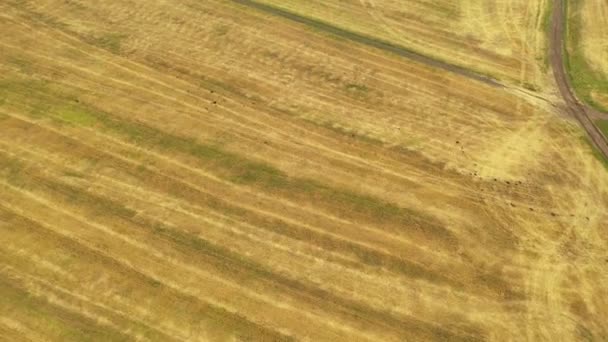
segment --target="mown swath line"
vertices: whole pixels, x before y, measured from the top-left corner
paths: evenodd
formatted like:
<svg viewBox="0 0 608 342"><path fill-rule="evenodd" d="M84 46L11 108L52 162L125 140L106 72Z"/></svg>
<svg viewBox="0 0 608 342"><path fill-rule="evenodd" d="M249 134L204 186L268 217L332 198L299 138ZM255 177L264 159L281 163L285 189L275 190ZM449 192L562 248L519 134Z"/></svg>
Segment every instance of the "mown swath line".
<svg viewBox="0 0 608 342"><path fill-rule="evenodd" d="M457 288L462 288L462 282L442 276L435 271L427 270L421 266L386 253L365 247L354 242L342 242L342 239L336 239L324 234L320 235L316 233L311 235L310 229L296 229L291 225L283 227L281 224L271 223L261 225L260 227L288 237L309 241L316 245L329 250L338 251L348 254L355 254L362 263L377 267L381 266L398 273L411 277L450 284ZM164 175L159 174L155 176L151 174L145 179L154 179L160 176L163 181L152 183L157 184L172 184L171 186L163 187L161 191L171 194L179 198L187 197L189 201L200 201L202 196L206 199L208 194L202 192L197 188L175 179L168 178ZM152 131L156 134L142 134L147 130L140 128L126 130L133 133L138 132L136 140L148 142L159 139L167 144L159 144L166 147L166 145L180 145L172 139L162 138L163 133L158 131ZM214 208L220 207L242 218L245 214L228 205L222 199L212 196L205 201ZM111 204L105 205L103 201L97 200L87 202L94 202L96 207L113 208ZM497 290L490 282L484 281L493 294ZM141 177L144 170L139 170L134 176ZM76 144L82 144L77 140L65 137ZM191 142L187 145L196 146L197 142ZM133 216L126 211L124 217ZM122 210L115 210L118 215ZM72 149L72 155L76 151ZM66 191L65 186L62 191ZM169 144L170 140L174 142Z"/></svg>
<svg viewBox="0 0 608 342"><path fill-rule="evenodd" d="M43 298L61 298L64 304L53 304L62 309L84 317L93 321L102 320L109 321L108 325L115 331L133 338L141 334L150 340L177 341L183 341L167 334L138 320L136 321L122 312L110 309L101 304L93 301L90 297L79 294L75 294L66 289L27 272L19 271L7 262L1 262L0 278L4 274L14 282L17 281L27 283L31 289L33 285L36 290L36 297ZM78 312L78 309L84 310L85 314ZM142 330L142 332L135 331L134 327ZM91 308L96 313L91 314Z"/></svg>
<svg viewBox="0 0 608 342"><path fill-rule="evenodd" d="M40 277L40 273L35 275L25 270L18 270L13 263L13 255L10 259L2 261L3 267L11 267L14 274L10 276L19 279L28 279L54 293L59 293L67 297L74 298L80 303L85 303L101 312L100 316L111 317L110 322L114 323L119 320L124 324L137 327L149 338L154 335L153 340L176 341L184 340L178 337L175 330L165 331L139 317L134 317L99 300L99 297L76 289L68 290L65 285L55 281L49 282ZM61 246L62 256L76 258L80 260L94 260L98 264L107 258L90 249L91 254L82 249L83 245L53 231L42 228L37 223L14 212L0 203L0 216L11 228L11 233L19 235L10 235L8 236L18 236L24 240L18 242L21 247L25 242L32 251L37 250L41 247L28 244L32 241L42 241L44 248L56 249ZM139 281L137 286L145 287L145 281ZM108 267L114 271L117 271L117 267ZM5 253L0 248L0 255ZM70 280L66 283L70 284L74 281ZM28 254L27 260L32 260ZM32 263L37 266L37 261ZM4 256L0 256L0 260L2 260ZM4 268L0 274L6 271ZM77 281L81 281L79 276ZM119 264L111 264L116 266Z"/></svg>
<svg viewBox="0 0 608 342"><path fill-rule="evenodd" d="M255 277L261 282L276 290L281 290L295 297L301 297L305 300L310 300L327 310L335 311L371 324L384 326L388 329L394 329L400 334L412 333L434 338L443 338L453 340L476 340L482 334L476 330L469 330L465 332L457 332L448 330L441 327L412 318L397 317L390 313L338 295L324 289L312 286L306 283L272 271L255 261L205 240L187 233L181 232L159 224L150 223L142 226L153 227L155 233L166 237L180 247L189 249L209 263L235 278L247 281Z"/></svg>
<svg viewBox="0 0 608 342"><path fill-rule="evenodd" d="M453 279L446 278L434 271L427 270L415 263L410 262L383 252L370 249L356 243L344 242L340 239L331 238L325 234L321 235L315 234L311 235L310 230L300 228L295 230L293 225L286 226L273 222L259 226L291 238L300 239L304 241L311 241L316 245L331 250L350 254L354 253L359 258L362 263L372 266L382 266L395 272L403 274L407 276L419 278L436 282L448 283L457 288L461 288L463 284ZM165 181L153 183L158 184L174 184L165 188L162 191L173 194L179 198L184 198L184 195L189 194L194 196L186 196L191 202L195 197L197 201L201 199L200 195L206 196L197 189L192 188L176 180L169 180L164 177L160 177ZM236 214L236 208L220 204L222 200L214 196L209 204L213 207L221 206L223 209ZM105 205L103 201L99 200L86 201L96 203L95 208L100 206L104 209L114 209L111 204ZM139 139L145 141L154 140L154 136L159 137L162 133L154 131L158 134L151 135L145 134L142 138L147 137L147 139ZM125 212L123 216L128 217L133 216L132 213ZM116 214L120 214L123 210L110 210ZM144 178L154 179L156 176L150 175ZM244 213L240 211L237 216L243 217ZM62 191L66 191L66 187L61 187ZM141 173L133 174L142 177ZM74 143L80 143L74 139ZM250 216L247 220L253 220ZM63 137L70 140L71 138ZM192 193L193 189L196 194Z"/></svg>
<svg viewBox="0 0 608 342"><path fill-rule="evenodd" d="M292 12L269 5L249 0L231 0L232 2L258 10L266 13L284 18L316 29L343 38L362 44L389 52L415 61L424 64L466 77L497 87L502 87L502 84L490 77L460 66L454 65L395 44L373 37L371 37L335 26L319 20L301 16Z"/></svg>
<svg viewBox="0 0 608 342"><path fill-rule="evenodd" d="M0 303L0 310L10 312L12 308L16 307L20 310L27 311L28 316L39 317L41 316L52 317L54 321L70 329L80 337L87 340L101 340L128 341L133 338L117 330L113 327L96 321L86 316L59 306L46 299L31 293L25 289L23 285L18 283L15 279L9 278L0 273L0 293L2 293L4 298Z"/></svg>
<svg viewBox="0 0 608 342"><path fill-rule="evenodd" d="M341 239L325 234L320 234L298 225L290 224L277 219L267 219L245 209L233 207L216 197L215 205L230 213L251 223L255 223L257 228L276 233L285 237L308 243L327 250L347 255L354 254L362 265L367 265L373 267L384 267L394 272L410 277L422 279L435 283L449 284L455 288L462 288L463 284L459 282L445 277L437 272L429 270L417 264L378 250L368 248L355 242ZM98 197L86 192L80 192L70 185L63 183L59 184L47 179L37 178L36 185L55 191L68 199L77 199L78 203L85 203L91 205L93 210L97 212L111 212L113 216L130 220L135 216L134 212L119 204L103 197ZM194 200L189 197L189 201ZM359 265L350 265L354 267Z"/></svg>
<svg viewBox="0 0 608 342"><path fill-rule="evenodd" d="M161 223L148 220L141 218L125 218L125 220L142 231L148 230L155 235L164 237L171 242L173 247L185 254L203 261L208 265L236 280L247 281L254 279L269 287L289 295L318 305L324 310L338 313L354 320L364 322L373 326L383 326L400 334L411 334L420 335L435 339L466 340L472 339L477 340L481 333L473 329L462 332L453 331L410 317L398 317L389 312L372 307L354 300L342 297L326 290L272 271L260 263L203 239L168 227ZM107 202L111 201L75 188L65 183L56 183L27 170L21 174L29 177L21 179L21 188L41 187L54 198L69 202L79 202L78 198L89 197L86 201L88 207L97 200ZM114 217L113 213L99 212L98 217Z"/></svg>
<svg viewBox="0 0 608 342"><path fill-rule="evenodd" d="M216 210L222 211L256 225L257 228L272 232L288 238L311 244L324 249L346 255L355 255L361 264L373 267L383 267L390 271L414 278L422 279L430 282L450 285L454 288L465 290L462 282L445 276L434 270L427 269L417 263L406 260L383 251L367 247L359 243L335 237L329 234L322 234L295 223L288 223L280 219L263 217L246 209L232 206L222 199L210 194L205 194L194 188L186 190L180 184L164 178L160 183L168 185L162 192L166 191L176 198L185 199L190 202L198 202L202 200L208 205ZM87 203L92 205L92 209L98 212L112 212L115 217L120 217L133 222L134 213L118 203L108 199L83 192L65 183L58 184L49 179L37 178L35 184L40 187L45 187L68 199L75 198L81 203ZM486 284L491 293L496 293L497 289L490 282L480 279L482 283ZM182 197L188 190L193 190L200 195ZM156 179L151 173L145 179ZM0 150L0 156L4 153ZM515 295L509 291L509 295ZM27 173L21 172L22 176ZM154 226L149 224L144 226Z"/></svg>
<svg viewBox="0 0 608 342"><path fill-rule="evenodd" d="M422 268L414 263L406 262L400 258L391 257L384 253L369 253L369 250L361 246L352 245L343 249L354 253L362 260L366 260L364 263L376 266L379 264L398 272L410 276L436 281L441 280L454 286L462 286L462 283L452 280L439 277L437 273L432 271L426 271ZM161 132L150 128L150 127L138 125L134 126L131 124L120 129L121 132L126 134L129 139L134 139L139 142L146 143L157 142L151 146L171 147L180 150L192 152L195 151L208 151L202 155L206 155L209 153L213 156L226 154L219 150L214 149L208 150L209 146L204 145L200 146L194 141L182 138L167 136ZM89 114L95 117L107 126L116 128L117 124L111 117L105 117L109 114L102 115L100 112L92 111ZM168 189L164 190L181 198L190 191L179 186L175 189L173 185ZM326 245L335 245L328 241L320 239L323 243L328 242ZM283 230L285 236L290 236L289 231ZM124 213L126 217L133 216L128 213ZM178 148L185 145L190 146L187 148ZM243 164L242 160L238 163L229 163L232 164ZM127 123L121 120L122 126ZM200 153L195 153L195 155L201 156ZM370 201L364 201L366 205ZM307 234L301 234L306 238ZM142 176L137 173L133 175ZM383 216L390 213L385 212ZM103 203L99 201L100 206ZM180 190L175 193L178 188Z"/></svg>
<svg viewBox="0 0 608 342"><path fill-rule="evenodd" d="M193 157L201 161L203 166L212 170L222 178L236 185L254 186L276 194L297 199L308 200L312 198L331 206L333 210L343 216L355 218L359 220L371 220L387 231L399 234L404 230L396 227L409 227L408 232L420 235L452 247L457 240L453 233L439 223L436 219L410 209L401 207L369 195L355 192L345 189L338 189L312 179L291 176L271 165L230 152L208 144L198 142L194 139L173 135L147 125L133 121L121 120L110 114L91 108L70 105L66 107L75 109L91 123L100 124L104 128L122 137L130 143L138 145L145 145L173 154L177 152Z"/></svg>
<svg viewBox="0 0 608 342"><path fill-rule="evenodd" d="M462 284L453 282L432 272L425 271L414 263L405 262L399 258L395 258L384 253L373 252L357 244L350 244L342 250L355 253L358 257L374 266L382 265L409 276L414 276L425 279L435 281L441 280L450 283L454 286L462 286ZM171 186L162 188L164 192L172 194L178 198L182 198L191 201L195 200L199 201L203 198L208 198L205 194L178 180L170 179L163 175L150 174L145 177L147 179L163 179L156 184L174 184ZM276 222L267 222L261 225L264 227L271 227L271 231L293 238L297 238L307 240L311 240L311 231L307 229L296 229L293 225L283 228L286 223L279 224ZM212 196L212 199L205 199L213 207L220 207L242 218L247 213L253 215L250 211L232 206L216 196ZM102 207L107 210L109 209L117 215L125 217L132 217L134 214L127 211L119 206L116 208L111 203L103 204L106 202L95 200L87 200L88 203L95 203L96 207ZM327 235L323 235L314 240L322 241L324 246L334 250L344 244L336 242L342 240L332 241ZM139 169L133 176L141 177L145 171L147 175L150 170ZM158 132L152 136L145 135L147 141L152 140L156 137L162 136L162 132ZM63 139L68 139L74 143L80 145L80 141L65 137ZM68 190L64 187L61 187L63 192ZM195 141L189 145L196 146ZM441 232L437 234L444 235L447 233ZM72 156L76 151L72 149ZM247 220L254 220L250 216ZM79 200L82 201L87 199L85 198ZM292 235L296 232L296 236Z"/></svg>
<svg viewBox="0 0 608 342"><path fill-rule="evenodd" d="M211 319L215 322L230 322L230 326L236 327L240 327L240 332L246 335L251 331L255 331L265 338L274 341L290 341L292 338L279 332L266 327L250 320L246 317L238 313L233 313L228 311L223 308L199 299L191 295L177 290L156 279L105 253L95 249L69 236L59 233L52 229L43 226L39 223L14 211L10 208L4 206L4 203L0 202L0 212L6 212L16 220L20 221L24 224L19 226L20 229L26 229L33 232L51 237L57 240L63 248L67 248L82 256L84 260L93 260L94 262L103 264L104 268L111 269L121 274L128 274L137 282L143 285L156 288L161 292L170 293L186 302L196 302L199 308L199 312L203 312L205 316Z"/></svg>

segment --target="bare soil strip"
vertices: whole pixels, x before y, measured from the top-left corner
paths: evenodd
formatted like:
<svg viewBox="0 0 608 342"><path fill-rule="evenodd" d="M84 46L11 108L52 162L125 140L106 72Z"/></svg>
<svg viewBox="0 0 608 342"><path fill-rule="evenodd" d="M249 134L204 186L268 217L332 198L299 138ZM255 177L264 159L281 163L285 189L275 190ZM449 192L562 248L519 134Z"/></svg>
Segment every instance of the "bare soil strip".
<svg viewBox="0 0 608 342"><path fill-rule="evenodd" d="M563 0L556 0L553 9L553 15L551 37L550 59L557 84L562 97L566 104L566 110L579 121L589 136L594 146L608 159L608 142L603 134L590 117L593 114L594 110L577 99L572 87L570 80L565 68L564 44L566 17L564 2Z"/></svg>

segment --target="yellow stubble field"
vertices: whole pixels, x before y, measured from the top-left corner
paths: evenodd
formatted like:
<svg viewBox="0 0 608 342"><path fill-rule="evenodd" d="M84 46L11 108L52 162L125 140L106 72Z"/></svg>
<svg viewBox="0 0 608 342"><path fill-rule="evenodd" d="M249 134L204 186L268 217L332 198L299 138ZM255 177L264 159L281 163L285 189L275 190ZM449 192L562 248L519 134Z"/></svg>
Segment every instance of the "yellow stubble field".
<svg viewBox="0 0 608 342"><path fill-rule="evenodd" d="M403 46L444 61L463 66L508 82L524 86L538 91L546 85L545 62L546 37L544 32L548 19L546 15L550 2L545 0L529 1L519 0L497 1L440 1L418 0L405 3L394 0L351 0L331 2L317 0L309 1L296 1L264 0L258 2L282 9L359 33ZM247 3L252 1L236 1Z"/></svg>
<svg viewBox="0 0 608 342"><path fill-rule="evenodd" d="M0 144L0 334L8 339L93 340L490 340L602 339L608 337L608 254L608 173L584 139L584 132L554 106L554 90L538 56L544 28L537 23L547 5L535 0L486 11L512 11L514 20L530 23L522 33L488 19L489 33L466 32L466 19L444 21L482 42L476 49L441 39L442 33L420 35L421 41L398 40L394 34L416 29L415 22L389 19L420 7L438 8L420 30L441 30L439 13L450 10L465 19L473 5L417 1L413 7L399 8L398 2L341 2L345 27L423 52L431 48L448 62L467 67L477 59L482 70L507 84L495 85L409 59L238 1L96 1L39 1L6 1L0 5ZM292 2L284 9L313 18L319 2ZM496 36L509 32L514 44L494 49ZM543 87L536 93L522 86L525 81ZM346 26L357 17L364 26Z"/></svg>

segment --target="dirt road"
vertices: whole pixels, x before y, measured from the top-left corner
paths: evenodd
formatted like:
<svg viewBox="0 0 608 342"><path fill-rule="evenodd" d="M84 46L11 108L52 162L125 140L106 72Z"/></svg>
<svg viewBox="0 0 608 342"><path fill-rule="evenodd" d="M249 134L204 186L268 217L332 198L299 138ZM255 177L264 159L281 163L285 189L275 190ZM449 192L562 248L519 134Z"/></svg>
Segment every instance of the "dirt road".
<svg viewBox="0 0 608 342"><path fill-rule="evenodd" d="M566 19L566 13L564 0L555 0L552 17L552 29L550 39L550 59L552 67L558 87L566 105L566 110L580 122L588 134L595 147L608 159L608 142L599 129L594 123L590 117L594 110L578 100L575 95L565 68L564 46Z"/></svg>

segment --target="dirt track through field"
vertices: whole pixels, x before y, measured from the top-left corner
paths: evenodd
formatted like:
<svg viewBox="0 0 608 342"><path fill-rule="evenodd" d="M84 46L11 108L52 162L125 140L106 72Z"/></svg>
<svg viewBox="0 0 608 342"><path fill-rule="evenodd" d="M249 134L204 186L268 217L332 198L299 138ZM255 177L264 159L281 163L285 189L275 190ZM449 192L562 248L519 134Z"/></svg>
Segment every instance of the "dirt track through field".
<svg viewBox="0 0 608 342"><path fill-rule="evenodd" d="M441 69L485 83L491 85L499 87L503 84L490 77L462 67L442 61L408 49L404 47L375 38L340 28L321 21L305 17L276 7L250 0L232 0L233 2L256 9L260 11L284 18L322 31L343 38L362 44L376 48L434 67Z"/></svg>
<svg viewBox="0 0 608 342"><path fill-rule="evenodd" d="M594 110L579 101L576 97L565 68L566 61L564 57L565 46L564 46L566 19L566 12L563 0L556 0L553 9L553 14L551 38L550 60L558 87L566 105L566 110L579 121L589 136L595 147L608 159L608 142L597 126L595 125L590 117Z"/></svg>

